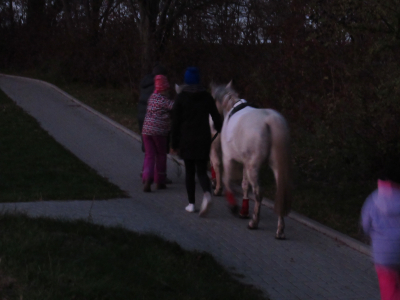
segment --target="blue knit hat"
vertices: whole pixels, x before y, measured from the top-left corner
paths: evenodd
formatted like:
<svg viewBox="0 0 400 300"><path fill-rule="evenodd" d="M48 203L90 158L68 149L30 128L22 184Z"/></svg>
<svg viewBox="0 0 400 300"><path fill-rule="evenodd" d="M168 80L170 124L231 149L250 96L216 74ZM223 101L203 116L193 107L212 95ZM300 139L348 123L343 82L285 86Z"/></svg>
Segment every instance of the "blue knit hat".
<svg viewBox="0 0 400 300"><path fill-rule="evenodd" d="M196 67L188 67L185 73L184 78L184 82L187 84L199 84L200 82L200 78L199 69Z"/></svg>

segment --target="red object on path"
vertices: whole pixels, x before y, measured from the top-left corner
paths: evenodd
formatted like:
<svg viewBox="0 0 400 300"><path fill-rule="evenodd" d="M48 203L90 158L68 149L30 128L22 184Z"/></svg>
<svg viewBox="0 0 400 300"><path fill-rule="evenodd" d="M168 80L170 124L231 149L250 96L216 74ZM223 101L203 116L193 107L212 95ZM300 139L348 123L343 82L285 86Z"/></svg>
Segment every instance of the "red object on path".
<svg viewBox="0 0 400 300"><path fill-rule="evenodd" d="M211 177L212 179L216 179L216 174L214 169L212 165L211 168Z"/></svg>

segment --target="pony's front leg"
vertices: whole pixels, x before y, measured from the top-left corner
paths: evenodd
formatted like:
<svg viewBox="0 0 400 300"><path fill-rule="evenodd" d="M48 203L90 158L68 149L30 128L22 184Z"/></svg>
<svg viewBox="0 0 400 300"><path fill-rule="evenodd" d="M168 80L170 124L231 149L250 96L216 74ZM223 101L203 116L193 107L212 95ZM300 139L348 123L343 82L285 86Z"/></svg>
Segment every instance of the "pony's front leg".
<svg viewBox="0 0 400 300"><path fill-rule="evenodd" d="M220 161L218 161L213 163L213 166L215 173L216 184L214 192L215 197L216 196L221 196L222 194L222 174L221 165Z"/></svg>
<svg viewBox="0 0 400 300"><path fill-rule="evenodd" d="M284 218L280 216L278 218L278 223L277 230L275 238L281 240L285 239L284 229L285 227Z"/></svg>
<svg viewBox="0 0 400 300"><path fill-rule="evenodd" d="M216 185L216 176L214 168L212 163L212 159L210 164L211 168L211 180L212 188L215 189Z"/></svg>
<svg viewBox="0 0 400 300"><path fill-rule="evenodd" d="M215 196L221 196L222 194L222 170L221 159L218 153L218 145L214 144L218 141L214 141L214 142L211 147L210 156L211 165L212 169L212 180L214 191L215 192L213 192Z"/></svg>
<svg viewBox="0 0 400 300"><path fill-rule="evenodd" d="M223 162L224 168L224 172L223 177L224 185L226 190L225 194L228 204L228 206L232 213L236 215L237 214L239 209L237 203L234 192L235 190L235 180L238 172L238 168L232 160L224 160Z"/></svg>

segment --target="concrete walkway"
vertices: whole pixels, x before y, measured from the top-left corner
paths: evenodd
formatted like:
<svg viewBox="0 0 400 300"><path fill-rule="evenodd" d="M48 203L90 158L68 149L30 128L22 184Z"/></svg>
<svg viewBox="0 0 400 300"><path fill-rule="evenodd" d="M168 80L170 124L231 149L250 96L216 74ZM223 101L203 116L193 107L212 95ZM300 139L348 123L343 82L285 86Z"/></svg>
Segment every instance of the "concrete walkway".
<svg viewBox="0 0 400 300"><path fill-rule="evenodd" d="M135 134L82 104L78 101L50 84L35 80L17 77L0 75L0 88L21 107L39 121L42 127L58 141L78 157L122 189L128 192L131 198L96 201L50 201L23 203L10 203L0 204L0 211L23 211L32 216L46 216L63 219L86 219L95 223L110 225L121 225L126 228L138 232L154 232L169 240L177 242L186 249L194 249L211 253L215 259L232 272L244 275L243 281L254 285L263 290L271 300L298 299L341 299L379 300L379 290L372 262L368 254L368 248L353 240L294 213L286 221L287 241L274 240L277 218L269 208L264 206L261 211L260 230L252 231L246 229L247 221L234 218L227 209L224 198L215 198L214 204L207 218L199 218L197 214L189 214L183 209L187 203L184 182L184 174L178 175L182 170L170 159L168 163L168 176L174 181L167 190L143 193L139 175L144 157ZM200 204L201 194L198 187L197 200L197 208ZM336 235L336 239L321 233L322 228L326 233ZM359 248L363 253L353 248ZM314 229L304 223L311 225Z"/></svg>

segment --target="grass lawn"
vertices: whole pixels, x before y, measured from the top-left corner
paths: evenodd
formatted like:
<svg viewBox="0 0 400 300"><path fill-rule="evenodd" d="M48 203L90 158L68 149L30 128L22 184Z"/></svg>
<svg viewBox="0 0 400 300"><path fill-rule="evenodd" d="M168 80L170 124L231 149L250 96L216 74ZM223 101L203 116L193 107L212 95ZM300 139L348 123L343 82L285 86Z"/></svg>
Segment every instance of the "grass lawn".
<svg viewBox="0 0 400 300"><path fill-rule="evenodd" d="M374 182L359 182L345 183L337 185L330 185L325 183L311 182L303 182L297 183L294 192L292 206L292 210L302 214L327 226L350 236L361 241L365 242L365 237L360 226L360 219L361 207L369 193L373 188ZM267 192L267 197L272 200L275 195L275 186L269 185Z"/></svg>
<svg viewBox="0 0 400 300"><path fill-rule="evenodd" d="M136 114L136 102L130 90L126 89L118 89L110 87L96 87L80 83L73 83L59 82L57 86L79 100L105 115L118 122L127 128L135 132L139 132Z"/></svg>
<svg viewBox="0 0 400 300"><path fill-rule="evenodd" d="M242 284L222 267L209 255L205 253L184 251L180 246L152 235L141 235L119 228L107 228L81 221L57 221L43 218L32 219L22 215L0 214L1 233L0 238L0 299L55 300L74 300L108 299L112 300L145 299L231 299L265 299L260 291L251 286Z"/></svg>
<svg viewBox="0 0 400 300"><path fill-rule="evenodd" d="M56 73L37 70L28 70L21 72L13 72L5 69L4 73L19 76L23 76L46 81L53 84L80 101L86 104L131 130L135 132L139 132L136 114L137 112L137 103L138 97L137 90L132 90L128 88L116 88L108 86L94 86L86 83L78 82L70 82L65 80Z"/></svg>
<svg viewBox="0 0 400 300"><path fill-rule="evenodd" d="M26 113L19 107L0 90L0 202L10 202L71 199L104 199L126 197L126 193L99 175L92 169L83 163L71 153L55 141L48 133L43 130L35 119Z"/></svg>

